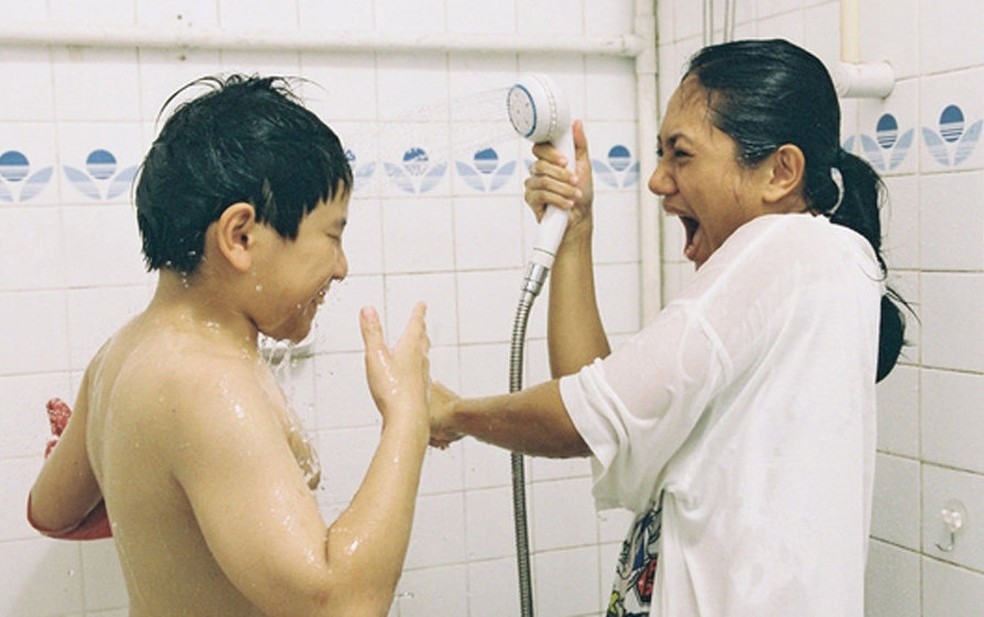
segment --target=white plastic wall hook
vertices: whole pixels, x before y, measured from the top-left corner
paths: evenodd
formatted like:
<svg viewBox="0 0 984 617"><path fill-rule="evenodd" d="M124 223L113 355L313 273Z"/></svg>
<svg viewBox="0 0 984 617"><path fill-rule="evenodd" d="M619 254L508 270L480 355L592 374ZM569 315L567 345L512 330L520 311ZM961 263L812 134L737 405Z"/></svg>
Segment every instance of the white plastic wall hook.
<svg viewBox="0 0 984 617"><path fill-rule="evenodd" d="M935 543L936 548L941 551L946 552L952 551L955 545L957 533L966 525L967 519L967 510L963 503L958 500L948 500L941 510L941 515L946 529L948 538L946 544Z"/></svg>
<svg viewBox="0 0 984 617"><path fill-rule="evenodd" d="M893 91L895 83L894 69L888 62L868 63L855 63L843 62L833 67L831 74L838 95L842 98L885 98Z"/></svg>

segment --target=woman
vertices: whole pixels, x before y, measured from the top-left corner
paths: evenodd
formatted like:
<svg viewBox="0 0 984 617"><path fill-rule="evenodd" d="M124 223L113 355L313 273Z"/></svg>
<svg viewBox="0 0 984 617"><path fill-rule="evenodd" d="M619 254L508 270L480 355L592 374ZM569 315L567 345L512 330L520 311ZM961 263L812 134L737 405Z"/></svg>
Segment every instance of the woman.
<svg viewBox="0 0 984 617"><path fill-rule="evenodd" d="M884 290L878 209L881 181L867 164L839 147L840 112L831 79L819 59L786 41L739 41L705 48L697 54L669 103L658 137L659 162L648 183L668 214L679 216L686 231L685 254L698 268L694 278L649 326L611 354L595 304L591 256L591 172L583 128L575 123L576 173L566 172L562 155L548 144L533 147L537 160L526 183L526 200L539 215L548 204L570 209L570 222L552 273L548 333L553 381L511 395L465 400L439 389L432 403L432 443L440 445L465 435L538 456L592 456L598 506L631 508L637 515L621 553L607 615L658 615L670 617L861 616L875 446L875 383L893 368L902 343L902 316Z"/></svg>

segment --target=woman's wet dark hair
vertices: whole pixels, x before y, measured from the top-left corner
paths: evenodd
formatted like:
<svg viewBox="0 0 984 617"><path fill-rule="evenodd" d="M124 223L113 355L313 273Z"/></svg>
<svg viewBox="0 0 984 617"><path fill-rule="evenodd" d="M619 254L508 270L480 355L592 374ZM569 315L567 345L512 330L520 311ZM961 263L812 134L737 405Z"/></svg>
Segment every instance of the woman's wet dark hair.
<svg viewBox="0 0 984 617"><path fill-rule="evenodd" d="M178 95L193 87L208 87L208 92L181 104L167 120L143 162L136 189L135 200L145 259L149 271L164 268L190 275L196 270L202 258L206 228L230 205L243 201L254 206L258 222L270 224L284 238L295 239L301 219L321 202L350 192L353 183L351 170L337 135L292 94L288 78L233 75L225 78L205 77L186 85L169 98L162 109L166 109Z"/></svg>
<svg viewBox="0 0 984 617"><path fill-rule="evenodd" d="M868 239L884 274L887 268L881 252L881 229L879 211L885 188L879 176L867 162L842 148L840 144L840 107L830 75L820 60L805 50L783 40L743 40L705 47L692 56L684 80L692 75L707 92L712 124L736 140L741 164L751 167L759 163L784 144L793 144L803 152L805 160L805 195L809 208L826 216L833 222L850 228ZM877 381L883 379L895 366L904 341L905 320L897 303L906 303L890 288L882 298ZM834 178L839 172L843 191Z"/></svg>

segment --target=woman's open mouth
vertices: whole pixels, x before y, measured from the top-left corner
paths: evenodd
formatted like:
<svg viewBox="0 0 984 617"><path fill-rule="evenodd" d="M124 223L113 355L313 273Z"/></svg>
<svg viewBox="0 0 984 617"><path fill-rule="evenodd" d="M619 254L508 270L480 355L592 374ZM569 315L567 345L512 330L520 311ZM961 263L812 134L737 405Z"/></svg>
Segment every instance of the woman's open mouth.
<svg viewBox="0 0 984 617"><path fill-rule="evenodd" d="M686 241L684 249L684 254L690 261L696 261L697 255L697 246L702 235L700 223L696 219L681 215L680 219L684 226L686 234Z"/></svg>

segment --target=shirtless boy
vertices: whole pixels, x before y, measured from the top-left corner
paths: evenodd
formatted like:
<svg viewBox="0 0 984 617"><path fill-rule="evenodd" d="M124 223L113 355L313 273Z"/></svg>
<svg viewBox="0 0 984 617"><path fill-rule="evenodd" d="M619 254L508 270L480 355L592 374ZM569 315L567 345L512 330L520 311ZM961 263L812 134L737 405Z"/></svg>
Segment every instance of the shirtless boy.
<svg viewBox="0 0 984 617"><path fill-rule="evenodd" d="M429 348L422 304L415 308L402 338L388 349L375 310L366 307L360 315L368 383L382 417L381 439L361 486L348 508L329 526L322 519L312 490L318 479L317 461L257 347L258 333L299 342L306 336L332 282L344 278L348 267L341 243L352 184L352 174L336 135L293 98L282 79L235 76L201 81L210 91L180 106L167 121L144 162L136 193L137 214L148 268L159 270L159 284L149 306L100 348L85 372L72 418L30 492L29 519L46 535L68 537L105 505L127 585L131 617L192 616L205 617L387 615L405 558L420 473L429 434L426 404Z"/></svg>

